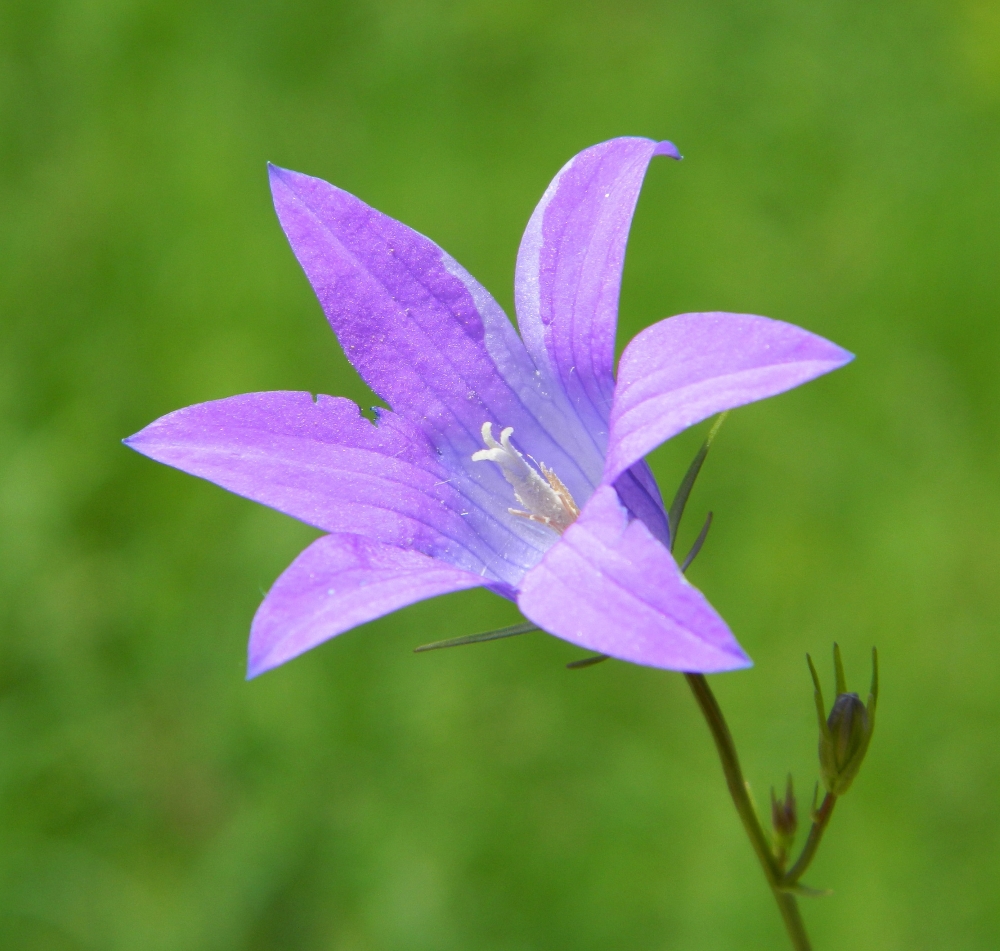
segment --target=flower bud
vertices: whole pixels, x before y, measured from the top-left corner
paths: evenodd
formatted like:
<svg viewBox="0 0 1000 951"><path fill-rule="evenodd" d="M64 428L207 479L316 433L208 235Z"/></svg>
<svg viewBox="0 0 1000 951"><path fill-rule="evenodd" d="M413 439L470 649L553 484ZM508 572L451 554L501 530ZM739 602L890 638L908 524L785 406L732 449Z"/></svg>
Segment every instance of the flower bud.
<svg viewBox="0 0 1000 951"><path fill-rule="evenodd" d="M819 755L822 777L826 790L835 795L843 795L849 788L860 768L866 754L874 728L878 689L877 654L873 648L873 677L867 708L856 693L847 692L839 646L835 644L834 650L837 696L829 716L825 717L825 706L818 676L810 658L807 656L815 687L815 697L820 730Z"/></svg>
<svg viewBox="0 0 1000 951"><path fill-rule="evenodd" d="M846 791L859 770L867 749L870 738L870 724L867 710L856 693L845 693L838 696L827 721L829 736L821 735L819 751L824 780L829 790L838 795Z"/></svg>
<svg viewBox="0 0 1000 951"><path fill-rule="evenodd" d="M779 800L776 796L774 788L771 789L772 825L774 833L774 852L779 865L783 867L794 842L797 826L797 808L793 788L792 778L789 774L784 798Z"/></svg>

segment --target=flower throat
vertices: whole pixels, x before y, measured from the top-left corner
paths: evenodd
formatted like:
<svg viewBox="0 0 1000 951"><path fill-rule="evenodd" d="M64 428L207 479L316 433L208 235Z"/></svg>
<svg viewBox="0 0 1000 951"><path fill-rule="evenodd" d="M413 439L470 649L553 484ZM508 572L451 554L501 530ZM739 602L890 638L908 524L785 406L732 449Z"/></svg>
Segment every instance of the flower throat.
<svg viewBox="0 0 1000 951"><path fill-rule="evenodd" d="M473 454L472 460L493 462L499 466L505 478L512 487L517 501L523 506L523 510L508 508L510 514L543 524L560 534L576 520L580 510L570 492L556 474L543 463L539 463L540 474L509 441L514 429L510 427L502 429L499 443L493 438L491 423L485 422L482 428L482 437L487 448Z"/></svg>

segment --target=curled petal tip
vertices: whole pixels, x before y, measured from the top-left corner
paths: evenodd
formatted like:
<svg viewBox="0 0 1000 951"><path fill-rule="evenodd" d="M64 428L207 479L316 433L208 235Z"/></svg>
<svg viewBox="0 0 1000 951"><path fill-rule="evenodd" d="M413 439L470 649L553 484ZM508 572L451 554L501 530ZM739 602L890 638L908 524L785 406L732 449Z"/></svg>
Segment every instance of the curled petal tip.
<svg viewBox="0 0 1000 951"><path fill-rule="evenodd" d="M657 144L653 152L653 156L664 156L672 158L680 161L683 157L675 144L668 140L664 140Z"/></svg>

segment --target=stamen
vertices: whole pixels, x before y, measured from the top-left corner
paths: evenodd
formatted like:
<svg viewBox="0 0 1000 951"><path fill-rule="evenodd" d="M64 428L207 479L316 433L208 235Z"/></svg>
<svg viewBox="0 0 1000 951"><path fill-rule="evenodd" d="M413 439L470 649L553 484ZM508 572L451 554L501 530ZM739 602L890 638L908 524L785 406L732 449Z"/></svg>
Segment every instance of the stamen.
<svg viewBox="0 0 1000 951"><path fill-rule="evenodd" d="M499 465L504 476L513 489L516 500L523 506L524 510L509 508L510 513L547 526L561 534L579 516L579 509L569 491L555 473L540 463L541 474L526 461L522 455L509 441L514 429L510 426L502 430L499 444L493 437L491 423L487 422L482 426L482 437L487 448L473 454L472 461L489 461Z"/></svg>

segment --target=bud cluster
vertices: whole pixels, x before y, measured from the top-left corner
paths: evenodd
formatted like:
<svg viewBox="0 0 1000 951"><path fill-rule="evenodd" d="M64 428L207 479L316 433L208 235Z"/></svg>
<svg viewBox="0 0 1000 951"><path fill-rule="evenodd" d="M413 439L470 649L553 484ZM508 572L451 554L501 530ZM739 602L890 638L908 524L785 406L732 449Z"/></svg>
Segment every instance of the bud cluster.
<svg viewBox="0 0 1000 951"><path fill-rule="evenodd" d="M771 790L771 810L772 818L774 854L779 867L783 869L793 846L798 825L797 808L793 787L793 781L789 773L784 798L777 799L773 786Z"/></svg>

